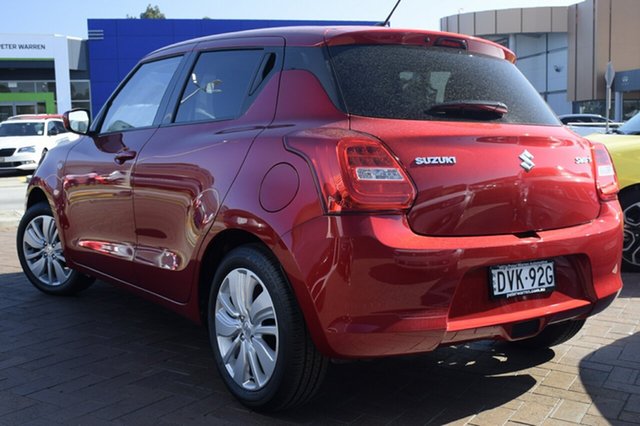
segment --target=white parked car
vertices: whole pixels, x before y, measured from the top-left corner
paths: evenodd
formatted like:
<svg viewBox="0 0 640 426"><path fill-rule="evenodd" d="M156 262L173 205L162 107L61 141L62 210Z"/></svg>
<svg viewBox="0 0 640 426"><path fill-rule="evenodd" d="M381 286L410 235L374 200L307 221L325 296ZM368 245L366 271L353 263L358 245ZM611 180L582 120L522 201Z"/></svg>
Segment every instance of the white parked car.
<svg viewBox="0 0 640 426"><path fill-rule="evenodd" d="M35 170L40 161L49 150L61 142L69 139L70 135L64 127L61 116L55 115L18 115L0 123L0 170Z"/></svg>
<svg viewBox="0 0 640 426"><path fill-rule="evenodd" d="M608 129L611 131L618 128L622 123L614 121L598 114L593 114L579 113L577 114L571 114L559 115L558 117L563 124L568 125L570 129L581 136L585 136L596 133L606 133L607 129L606 123L609 122Z"/></svg>

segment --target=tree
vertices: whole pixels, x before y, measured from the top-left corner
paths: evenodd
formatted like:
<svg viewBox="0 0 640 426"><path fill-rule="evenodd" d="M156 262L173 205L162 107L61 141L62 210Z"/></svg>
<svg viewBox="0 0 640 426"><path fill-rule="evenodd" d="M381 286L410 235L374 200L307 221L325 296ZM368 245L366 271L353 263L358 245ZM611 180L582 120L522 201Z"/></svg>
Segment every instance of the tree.
<svg viewBox="0 0 640 426"><path fill-rule="evenodd" d="M140 18L143 19L164 19L166 18L164 14L162 13L157 5L153 6L150 5L152 4L149 4L144 12L140 14Z"/></svg>

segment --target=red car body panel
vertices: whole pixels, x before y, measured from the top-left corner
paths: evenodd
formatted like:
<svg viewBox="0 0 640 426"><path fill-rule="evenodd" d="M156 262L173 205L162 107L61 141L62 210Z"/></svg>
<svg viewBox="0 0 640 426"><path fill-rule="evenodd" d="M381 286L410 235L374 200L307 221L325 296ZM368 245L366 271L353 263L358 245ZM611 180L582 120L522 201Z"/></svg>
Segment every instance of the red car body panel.
<svg viewBox="0 0 640 426"><path fill-rule="evenodd" d="M409 222L413 230L421 235L442 236L488 235L529 232L541 229L557 229L589 222L597 217L600 211L600 203L593 189L594 172L592 163L576 164L574 158L590 156L590 145L587 141L578 139L566 129L541 126L503 125L476 123L405 121L400 127L395 120L372 119L355 117L352 121L352 128L379 137L400 159L418 188L418 196L409 214ZM456 158L455 171L447 164L428 167L416 164L415 158L430 156L440 158ZM533 155L536 167L529 172L522 169L520 155L525 149Z"/></svg>
<svg viewBox="0 0 640 426"><path fill-rule="evenodd" d="M619 265L622 246L622 218L618 202L598 199L593 164L576 164L574 157L591 157L590 144L559 126L547 126L377 119L351 116L336 107L316 76L304 69L277 71L241 118L235 120L163 125L102 136L87 137L50 153L31 183L29 204L46 194L57 217L70 266L111 281L199 322L211 260L227 236L262 242L277 258L289 280L315 344L326 355L345 358L372 357L428 351L445 344L485 338L514 339L529 337L551 322L586 317L610 303L621 288ZM348 133L381 140L408 172L417 190L416 202L408 211L328 214L314 162L291 147L298 143L308 143ZM182 43L151 54L144 61L199 49L271 46L315 46L330 44L382 42L435 43L439 37L462 39L471 51L514 61L514 54L498 45L469 37L443 33L369 29L313 29L248 31L241 36L228 35ZM490 298L488 267L544 259L555 261L557 287L553 292L498 299ZM445 168L418 168L414 158L429 156L456 156L456 173L444 173ZM526 149L532 152L539 168L528 174L520 166L518 156Z"/></svg>
<svg viewBox="0 0 640 426"><path fill-rule="evenodd" d="M620 217L616 202L605 206L601 220L594 224L541 233L537 238L519 238L513 235L455 238L418 236L411 232L405 218L395 216L363 217L358 216L321 218L292 230L292 248L301 270L300 285L307 284L327 340L325 350L337 356L378 356L431 350L441 344L484 338L513 339L509 329L515 324L539 317L538 327L564 319L585 317L599 300L616 295L620 288L618 265L615 255L622 249L618 238L620 230ZM557 289L550 295L530 295L511 300L490 298L487 265L513 263L529 259L556 259ZM593 289L575 284L591 277L597 284ZM592 243L595 234L600 245ZM318 256L325 261L318 265ZM603 246L607 255L602 255Z"/></svg>
<svg viewBox="0 0 640 426"><path fill-rule="evenodd" d="M126 150L137 154L157 129L143 129L129 132L115 133L94 138L86 138L72 147L61 170L60 183L61 200L63 204L61 221L66 224L64 228L65 253L71 262L126 282L134 282L134 270L132 261L136 245L133 203L132 171L135 163L133 158L118 165L114 158Z"/></svg>

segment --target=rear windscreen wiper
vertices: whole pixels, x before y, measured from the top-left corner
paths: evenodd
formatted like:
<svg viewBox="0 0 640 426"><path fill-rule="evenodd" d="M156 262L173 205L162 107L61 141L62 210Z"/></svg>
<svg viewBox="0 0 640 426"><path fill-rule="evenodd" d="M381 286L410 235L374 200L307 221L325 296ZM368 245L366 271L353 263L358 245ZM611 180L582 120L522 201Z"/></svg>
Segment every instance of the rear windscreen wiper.
<svg viewBox="0 0 640 426"><path fill-rule="evenodd" d="M437 117L456 118L468 118L482 120L492 120L501 118L508 113L508 108L503 102L489 101L468 100L464 101L449 102L436 104L425 111L426 114Z"/></svg>

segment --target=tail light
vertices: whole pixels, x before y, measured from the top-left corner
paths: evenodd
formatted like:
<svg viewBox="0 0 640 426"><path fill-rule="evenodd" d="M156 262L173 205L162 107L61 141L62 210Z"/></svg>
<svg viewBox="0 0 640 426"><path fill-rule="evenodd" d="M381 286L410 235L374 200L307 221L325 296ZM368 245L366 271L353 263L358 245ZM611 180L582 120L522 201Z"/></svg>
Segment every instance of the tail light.
<svg viewBox="0 0 640 426"><path fill-rule="evenodd" d="M592 151L593 151L596 185L600 199L604 201L607 201L616 199L619 188L614 166L608 151L604 145L599 143L593 143Z"/></svg>
<svg viewBox="0 0 640 426"><path fill-rule="evenodd" d="M339 138L287 139L287 147L304 156L312 167L316 175L320 192L327 212L333 214L351 211L398 211L408 209L413 203L416 196L416 190L404 169L396 158L380 141L362 136L352 137L348 136Z"/></svg>

